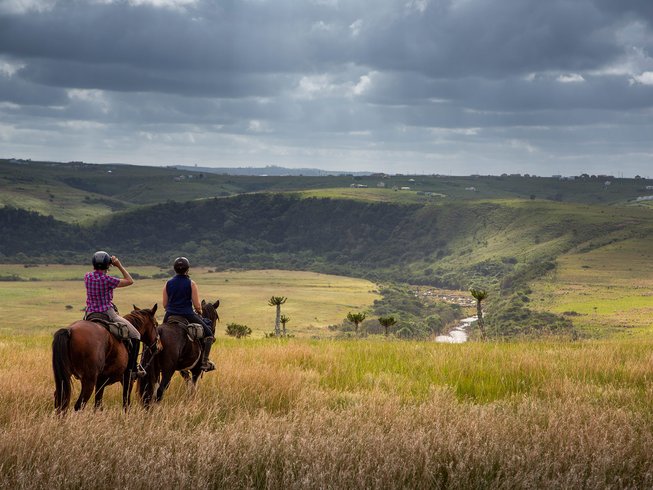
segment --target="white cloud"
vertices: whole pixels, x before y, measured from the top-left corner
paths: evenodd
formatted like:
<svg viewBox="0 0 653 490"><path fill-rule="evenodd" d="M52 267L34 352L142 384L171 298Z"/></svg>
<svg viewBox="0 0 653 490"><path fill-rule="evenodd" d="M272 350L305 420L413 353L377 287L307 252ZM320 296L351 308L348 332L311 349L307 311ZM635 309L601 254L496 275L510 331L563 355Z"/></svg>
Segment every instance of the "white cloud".
<svg viewBox="0 0 653 490"><path fill-rule="evenodd" d="M56 1L50 0L0 0L0 14L4 13L11 14L19 14L32 11L39 12L47 11L52 9L56 3Z"/></svg>
<svg viewBox="0 0 653 490"><path fill-rule="evenodd" d="M428 7L429 3L429 0L409 0L406 4L407 9L416 11L422 13L424 13Z"/></svg>
<svg viewBox="0 0 653 490"><path fill-rule="evenodd" d="M324 74L318 75L310 75L304 76L300 79L295 97L305 99L313 99L319 94L324 94L332 92L335 88L335 86L328 75Z"/></svg>
<svg viewBox="0 0 653 490"><path fill-rule="evenodd" d="M646 71L648 72L644 72L639 75L635 76L632 77L631 82L632 83L636 83L644 85L653 85L653 71Z"/></svg>
<svg viewBox="0 0 653 490"><path fill-rule="evenodd" d="M324 23L323 19L312 24L311 29L312 32L323 32L327 33L332 31L334 28L334 26L325 22Z"/></svg>
<svg viewBox="0 0 653 490"><path fill-rule="evenodd" d="M363 26L363 22L362 19L358 19L349 25L349 27L352 37L358 37L360 34L361 30Z"/></svg>
<svg viewBox="0 0 653 490"><path fill-rule="evenodd" d="M196 4L198 0L129 0L130 4L135 6L144 5L149 5L160 8L178 9L182 9L188 6Z"/></svg>
<svg viewBox="0 0 653 490"><path fill-rule="evenodd" d="M21 63L15 63L7 61L0 60L0 75L2 75L10 78L20 69L25 67L25 64Z"/></svg>
<svg viewBox="0 0 653 490"><path fill-rule="evenodd" d="M576 74L562 74L558 76L556 80L561 83L575 83L584 82L585 80L582 75Z"/></svg>
<svg viewBox="0 0 653 490"><path fill-rule="evenodd" d="M359 96L363 94L371 87L372 83L371 77L367 75L360 76L360 78L358 83L354 86L352 90L352 95Z"/></svg>
<svg viewBox="0 0 653 490"><path fill-rule="evenodd" d="M269 132L269 129L265 123L259 120L250 120L248 124L248 129L250 132L259 133Z"/></svg>
<svg viewBox="0 0 653 490"><path fill-rule="evenodd" d="M104 113L108 113L110 109L109 101L106 99L104 91L95 89L90 90L88 89L69 89L67 92L69 99L80 101L96 106Z"/></svg>
<svg viewBox="0 0 653 490"><path fill-rule="evenodd" d="M78 131L104 129L106 125L98 122L82 120L68 120L61 122L57 123L57 125L63 128Z"/></svg>
<svg viewBox="0 0 653 490"><path fill-rule="evenodd" d="M535 153L537 150L537 148L528 142L523 140L517 139L511 139L508 143L511 148L519 150L525 150L529 153Z"/></svg>

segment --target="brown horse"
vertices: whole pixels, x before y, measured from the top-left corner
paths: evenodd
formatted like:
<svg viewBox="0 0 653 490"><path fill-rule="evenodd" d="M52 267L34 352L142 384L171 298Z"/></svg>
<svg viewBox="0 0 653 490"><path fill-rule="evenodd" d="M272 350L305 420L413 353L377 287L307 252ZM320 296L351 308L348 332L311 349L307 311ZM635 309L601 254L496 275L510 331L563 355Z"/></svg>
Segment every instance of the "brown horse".
<svg viewBox="0 0 653 490"><path fill-rule="evenodd" d="M67 410L71 397L71 375L81 380L81 392L74 406L75 410L80 410L85 406L95 390L95 408L101 406L105 386L121 381L123 388L123 408L128 409L133 384L130 373L127 369L128 359L128 352L124 342L118 339L102 326L86 320L75 321L69 327L60 329L54 334L52 363L55 382L55 409L60 412ZM150 309L139 309L134 305L134 311L124 316L139 332L144 346L144 352L154 352L160 348L160 340L158 336L156 315L157 303Z"/></svg>
<svg viewBox="0 0 653 490"><path fill-rule="evenodd" d="M164 323L158 327L162 348L155 356L145 352L141 361L146 366L147 376L138 380L138 387L139 393L145 406L149 406L156 392L156 401L159 402L168 386L175 371L180 371L183 377L195 387L198 379L203 372L200 368L200 361L202 350L200 343L190 339L183 327L173 323ZM208 303L202 299L202 317L210 320L213 335L215 335L216 322L220 320L217 310L220 303L219 299L214 303Z"/></svg>

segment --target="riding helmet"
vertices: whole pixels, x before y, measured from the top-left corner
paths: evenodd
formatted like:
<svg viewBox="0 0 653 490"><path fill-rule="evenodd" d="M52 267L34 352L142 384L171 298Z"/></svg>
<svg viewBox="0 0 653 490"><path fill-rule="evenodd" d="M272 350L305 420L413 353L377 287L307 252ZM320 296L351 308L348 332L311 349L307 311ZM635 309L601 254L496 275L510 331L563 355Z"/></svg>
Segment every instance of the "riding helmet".
<svg viewBox="0 0 653 490"><path fill-rule="evenodd" d="M107 270L111 262L111 256L107 252L103 251L98 251L93 255L92 262L94 269L99 270Z"/></svg>
<svg viewBox="0 0 653 490"><path fill-rule="evenodd" d="M189 260L185 257L177 257L179 258L175 259L173 267L175 272L178 274L183 274L187 273L190 267L190 265Z"/></svg>

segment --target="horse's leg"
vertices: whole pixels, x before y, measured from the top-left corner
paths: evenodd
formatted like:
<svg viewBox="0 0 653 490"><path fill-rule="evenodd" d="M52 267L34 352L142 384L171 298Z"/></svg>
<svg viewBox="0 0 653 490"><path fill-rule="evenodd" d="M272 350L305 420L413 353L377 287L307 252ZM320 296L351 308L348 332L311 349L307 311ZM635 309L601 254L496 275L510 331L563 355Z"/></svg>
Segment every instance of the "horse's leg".
<svg viewBox="0 0 653 490"><path fill-rule="evenodd" d="M157 390L156 398L157 402L160 402L169 384L174 373L174 370L164 369L162 373L160 384Z"/></svg>
<svg viewBox="0 0 653 490"><path fill-rule="evenodd" d="M105 376L99 376L96 383L95 390L95 398L94 409L102 409L102 402L104 390L109 379Z"/></svg>
<svg viewBox="0 0 653 490"><path fill-rule="evenodd" d="M82 377L81 382L81 391L78 399L75 404L74 409L77 411L83 409L91 397L95 388L97 380L97 374L86 374Z"/></svg>
<svg viewBox="0 0 653 490"><path fill-rule="evenodd" d="M191 371L192 375L191 381L194 388L196 388L199 378L203 375L204 371L198 366L197 366Z"/></svg>
<svg viewBox="0 0 653 490"><path fill-rule="evenodd" d="M131 371L128 369L126 369L123 375L122 383L123 389L122 397L123 399L123 408L126 412L130 404L130 398L133 385L133 380L131 376Z"/></svg>

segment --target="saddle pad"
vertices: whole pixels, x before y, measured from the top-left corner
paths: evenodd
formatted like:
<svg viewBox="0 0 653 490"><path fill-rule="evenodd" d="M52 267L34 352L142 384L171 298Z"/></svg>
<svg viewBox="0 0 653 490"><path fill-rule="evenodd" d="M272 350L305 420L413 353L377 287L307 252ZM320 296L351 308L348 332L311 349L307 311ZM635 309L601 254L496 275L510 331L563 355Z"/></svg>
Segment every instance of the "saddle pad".
<svg viewBox="0 0 653 490"><path fill-rule="evenodd" d="M84 320L90 321L99 325L106 329L119 340L125 340L129 338L129 330L127 326L121 323L111 322L108 316L103 313L93 312L85 315Z"/></svg>
<svg viewBox="0 0 653 490"><path fill-rule="evenodd" d="M186 318L174 315L170 315L166 323L174 324L184 329L191 340L200 340L204 338L204 329L202 325L195 323L190 323Z"/></svg>
<svg viewBox="0 0 653 490"><path fill-rule="evenodd" d="M204 329L202 325L195 323L191 323L186 327L189 337L193 340L199 340L204 338Z"/></svg>

